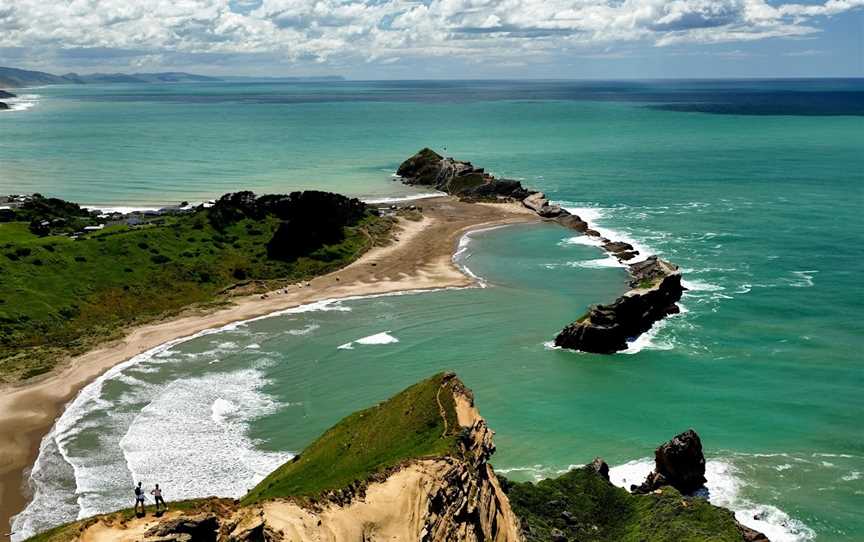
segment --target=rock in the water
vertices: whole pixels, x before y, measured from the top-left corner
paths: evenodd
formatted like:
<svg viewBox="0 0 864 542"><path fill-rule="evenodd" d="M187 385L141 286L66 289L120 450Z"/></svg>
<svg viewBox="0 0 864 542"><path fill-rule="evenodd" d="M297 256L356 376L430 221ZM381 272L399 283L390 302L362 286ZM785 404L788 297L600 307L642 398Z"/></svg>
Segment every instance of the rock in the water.
<svg viewBox="0 0 864 542"><path fill-rule="evenodd" d="M573 230L584 233L588 230L588 223L583 220L577 215L573 215L565 211L563 211L560 216L556 219L559 224Z"/></svg>
<svg viewBox="0 0 864 542"><path fill-rule="evenodd" d="M1 102L0 103L0 110L9 110L10 108L7 103Z"/></svg>
<svg viewBox="0 0 864 542"><path fill-rule="evenodd" d="M649 330L656 321L679 311L676 304L682 295L681 276L677 266L658 259L658 264L650 269L660 269L669 272L658 281L649 284L638 283L647 287L643 289L630 291L609 305L593 305L586 314L575 322L564 328L555 338L555 346L595 353L613 353L627 348L627 340L636 337Z"/></svg>
<svg viewBox="0 0 864 542"><path fill-rule="evenodd" d="M692 494L706 484L705 473L705 460L702 448L701 440L695 430L689 429L660 446L655 451L655 469L640 486L631 486L631 490L635 493L649 493L663 486L672 486L685 495Z"/></svg>
<svg viewBox="0 0 864 542"><path fill-rule="evenodd" d="M6 91L0 90L0 99L14 98L17 96L14 94Z"/></svg>
<svg viewBox="0 0 864 542"><path fill-rule="evenodd" d="M397 170L397 174L406 184L428 186L455 196L470 200L521 200L529 194L517 180L498 179L470 163L443 157L431 149L424 148L401 164Z"/></svg>
<svg viewBox="0 0 864 542"><path fill-rule="evenodd" d="M634 247L630 244L625 242L619 241L607 241L602 245L605 250L609 252L616 253L626 252L629 251L633 251Z"/></svg>

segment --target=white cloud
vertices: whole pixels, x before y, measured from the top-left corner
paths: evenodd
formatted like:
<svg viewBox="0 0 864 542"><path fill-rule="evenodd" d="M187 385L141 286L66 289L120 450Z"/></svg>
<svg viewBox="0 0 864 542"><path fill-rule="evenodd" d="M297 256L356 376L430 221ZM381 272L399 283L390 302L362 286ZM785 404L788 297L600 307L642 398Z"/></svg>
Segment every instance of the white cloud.
<svg viewBox="0 0 864 542"><path fill-rule="evenodd" d="M129 61L131 65L149 65L174 55L217 54L224 55L267 54L286 61L339 59L393 62L409 58L451 55L467 59L479 57L501 62L566 50L594 47L596 52L611 44L643 43L660 47L685 43L707 44L802 36L819 32L820 21L864 6L864 0L828 0L822 4L769 3L765 0L469 0L153 0L145 2L126 0L4 0L0 10L0 47L64 51L80 49L140 51L140 58Z"/></svg>

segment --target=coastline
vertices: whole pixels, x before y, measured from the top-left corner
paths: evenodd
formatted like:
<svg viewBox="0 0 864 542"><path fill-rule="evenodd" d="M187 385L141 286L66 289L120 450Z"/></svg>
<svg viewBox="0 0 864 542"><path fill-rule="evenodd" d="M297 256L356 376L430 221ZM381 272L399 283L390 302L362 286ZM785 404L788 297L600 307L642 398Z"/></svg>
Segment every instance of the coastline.
<svg viewBox="0 0 864 542"><path fill-rule="evenodd" d="M205 330L259 317L302 305L330 299L418 290L471 286L477 281L465 274L453 261L453 255L462 236L473 230L494 226L538 221L536 214L518 204L473 204L460 202L450 197L435 197L423 201L423 220L415 222L402 219L395 242L385 247L376 247L348 266L336 272L309 280L308 286L287 288L265 296L257 295L234 298L232 306L203 313L191 313L133 328L122 339L108 343L75 358L50 374L31 383L5 387L0 398L0 433L6 436L0 446L0 519L5 526L0 533L0 540L9 540L8 528L11 517L23 509L29 498L25 493L26 473L36 459L41 442L67 404L85 386L115 365L167 342L188 337Z"/></svg>

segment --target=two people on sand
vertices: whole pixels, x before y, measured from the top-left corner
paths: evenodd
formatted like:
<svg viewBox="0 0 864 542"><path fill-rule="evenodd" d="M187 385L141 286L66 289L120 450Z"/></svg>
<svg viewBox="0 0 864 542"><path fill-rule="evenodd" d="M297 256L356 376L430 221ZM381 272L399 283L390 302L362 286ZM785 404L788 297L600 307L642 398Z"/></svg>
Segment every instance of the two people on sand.
<svg viewBox="0 0 864 542"><path fill-rule="evenodd" d="M144 490L142 487L142 482L138 482L137 486L134 489L135 501L135 505L134 509L137 514L138 510L140 504L140 510L142 514L145 513L145 497ZM149 493L154 496L156 508L156 512L159 513L161 507L163 511L168 508L162 496L162 491L160 488L159 484L155 484L155 488Z"/></svg>

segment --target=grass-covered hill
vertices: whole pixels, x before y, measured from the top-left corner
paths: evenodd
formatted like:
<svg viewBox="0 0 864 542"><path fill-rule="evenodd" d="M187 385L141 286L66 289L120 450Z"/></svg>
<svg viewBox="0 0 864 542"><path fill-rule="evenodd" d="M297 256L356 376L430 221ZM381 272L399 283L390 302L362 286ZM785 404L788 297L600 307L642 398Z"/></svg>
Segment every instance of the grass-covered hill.
<svg viewBox="0 0 864 542"><path fill-rule="evenodd" d="M316 498L326 493L362 484L373 476L411 459L457 454L458 425L451 386L457 382L449 375L441 373L408 388L384 402L346 417L328 430L291 461L278 468L248 493L241 502L249 504L272 498Z"/></svg>
<svg viewBox="0 0 864 542"><path fill-rule="evenodd" d="M276 286L333 271L350 263L375 244L386 242L393 220L375 216L361 201L323 192L310 191L257 197L249 191L225 195L209 208L200 207L187 213L173 213L110 225L74 238L68 234L101 221L72 203L41 197L17 209L5 209L0 219L0 382L19 381L48 371L67 355L83 352L97 343L116 336L129 326L175 314L182 309L227 300L226 290L238 284Z"/></svg>

